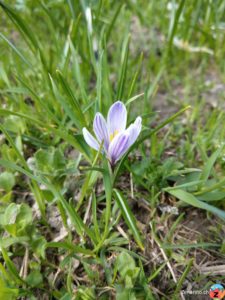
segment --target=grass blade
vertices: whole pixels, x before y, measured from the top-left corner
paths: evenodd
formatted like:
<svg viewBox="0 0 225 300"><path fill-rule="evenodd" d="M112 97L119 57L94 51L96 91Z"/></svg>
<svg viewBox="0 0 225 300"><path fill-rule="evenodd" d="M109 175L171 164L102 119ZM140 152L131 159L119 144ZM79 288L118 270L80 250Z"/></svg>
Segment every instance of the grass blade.
<svg viewBox="0 0 225 300"><path fill-rule="evenodd" d="M102 67L103 57L104 52L102 51L100 55L100 59L98 60L97 67L97 99L98 107L98 111L102 112L102 79L103 81L102 77L103 65Z"/></svg>
<svg viewBox="0 0 225 300"><path fill-rule="evenodd" d="M224 147L221 147L215 151L208 160L205 165L201 175L200 180L203 180L205 183L209 177L210 174L217 159L221 153Z"/></svg>
<svg viewBox="0 0 225 300"><path fill-rule="evenodd" d="M171 49L173 42L174 37L176 33L176 32L179 22L180 17L185 3L185 0L181 0L179 4L179 6L175 14L173 19L172 20L172 24L170 28L168 43L168 50L171 51Z"/></svg>
<svg viewBox="0 0 225 300"><path fill-rule="evenodd" d="M121 10L125 5L121 2L121 4L119 4L117 9L116 10L112 19L108 28L106 32L106 40L107 42L109 38L112 30L117 18L118 17Z"/></svg>
<svg viewBox="0 0 225 300"><path fill-rule="evenodd" d="M25 283L23 279L20 277L18 272L14 264L8 255L7 251L3 248L1 250L4 260L9 271L11 275L18 284L23 284Z"/></svg>
<svg viewBox="0 0 225 300"><path fill-rule="evenodd" d="M144 250L144 248L141 236L138 229L136 224L136 220L126 200L118 190L114 189L114 195L118 205L121 210L123 216L127 225L132 232L134 238L141 250Z"/></svg>
<svg viewBox="0 0 225 300"><path fill-rule="evenodd" d="M79 88L81 92L82 98L85 104L89 103L88 102L88 99L84 85L84 80L83 76L81 72L79 61L79 57L77 51L74 46L72 42L70 40L70 47L72 55L73 65L74 65L73 70L74 76L76 79L78 83Z"/></svg>
<svg viewBox="0 0 225 300"><path fill-rule="evenodd" d="M26 63L28 66L32 68L33 67L32 65L24 56L18 49L18 48L11 43L2 33L0 33L0 37L11 47L16 54L20 57L22 61Z"/></svg>
<svg viewBox="0 0 225 300"><path fill-rule="evenodd" d="M58 248L62 249L71 250L75 253L81 253L87 255L93 255L93 252L91 250L83 248L79 246L75 245L71 243L65 242L50 242L46 244L46 248Z"/></svg>
<svg viewBox="0 0 225 300"><path fill-rule="evenodd" d="M9 5L5 4L4 2L0 0L0 5L9 17L17 27L24 37L28 45L34 53L38 49L40 49L37 41L36 36L27 25L18 13L12 9Z"/></svg>
<svg viewBox="0 0 225 300"><path fill-rule="evenodd" d="M128 61L129 47L130 35L127 35L124 41L122 48L121 65L120 73L118 82L117 94L116 99L118 100L122 100L124 92L124 87L126 79L127 65Z"/></svg>
<svg viewBox="0 0 225 300"><path fill-rule="evenodd" d="M68 98L69 103L73 110L80 123L82 127L86 126L86 123L85 118L81 109L81 105L80 104L76 98L73 91L71 89L69 85L59 70L55 71L57 72L58 78L64 91Z"/></svg>
<svg viewBox="0 0 225 300"><path fill-rule="evenodd" d="M74 5L74 1L70 0L67 0L68 5L70 9L72 17L75 21L76 18L75 8Z"/></svg>
<svg viewBox="0 0 225 300"><path fill-rule="evenodd" d="M64 130L56 128L54 128L51 124L49 125L45 123L43 125L43 121L37 120L30 116L29 115L11 111L10 110L0 109L0 115L13 115L21 117L28 120L40 128L42 131L46 129L53 133L61 138L66 141L76 149L80 151L85 157L88 161L92 161L90 151L87 145L84 141L82 136L80 135L73 135L69 133L68 133Z"/></svg>
<svg viewBox="0 0 225 300"><path fill-rule="evenodd" d="M195 259L190 259L188 263L187 262L187 267L185 269L178 282L177 283L176 288L174 294L177 295L180 291L182 287L183 283L185 280L188 274L191 270L192 264L193 266L193 260Z"/></svg>

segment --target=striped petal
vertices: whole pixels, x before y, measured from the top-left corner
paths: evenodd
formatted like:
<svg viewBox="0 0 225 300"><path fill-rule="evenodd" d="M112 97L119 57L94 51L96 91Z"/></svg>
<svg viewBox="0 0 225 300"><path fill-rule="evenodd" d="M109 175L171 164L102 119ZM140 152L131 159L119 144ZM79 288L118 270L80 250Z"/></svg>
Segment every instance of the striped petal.
<svg viewBox="0 0 225 300"><path fill-rule="evenodd" d="M109 136L106 122L102 114L98 113L97 113L94 120L93 127L95 134L100 144L104 141L104 147L106 151L108 150L109 142Z"/></svg>
<svg viewBox="0 0 225 300"><path fill-rule="evenodd" d="M118 134L109 145L108 156L112 165L114 165L122 156L128 149L129 147L129 134L125 132Z"/></svg>
<svg viewBox="0 0 225 300"><path fill-rule="evenodd" d="M127 121L127 111L125 106L121 101L117 101L110 107L107 118L107 123L109 134L110 136L123 131L125 130Z"/></svg>
<svg viewBox="0 0 225 300"><path fill-rule="evenodd" d="M100 146L96 139L93 136L86 128L83 128L82 133L83 131L83 136L86 142L89 146L97 151L99 150L99 146Z"/></svg>
<svg viewBox="0 0 225 300"><path fill-rule="evenodd" d="M127 132L129 136L129 147L130 147L134 144L138 137L141 131L142 125L142 119L141 117L137 117L134 123L129 126L126 130L125 132Z"/></svg>

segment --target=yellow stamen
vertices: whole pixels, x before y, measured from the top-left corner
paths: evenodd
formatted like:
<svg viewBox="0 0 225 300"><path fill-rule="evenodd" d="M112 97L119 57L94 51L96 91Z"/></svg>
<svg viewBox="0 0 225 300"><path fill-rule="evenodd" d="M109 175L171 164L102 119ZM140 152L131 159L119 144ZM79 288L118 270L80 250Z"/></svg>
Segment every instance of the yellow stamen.
<svg viewBox="0 0 225 300"><path fill-rule="evenodd" d="M114 138L119 132L117 131L119 130L116 130L111 134L110 135L110 143Z"/></svg>

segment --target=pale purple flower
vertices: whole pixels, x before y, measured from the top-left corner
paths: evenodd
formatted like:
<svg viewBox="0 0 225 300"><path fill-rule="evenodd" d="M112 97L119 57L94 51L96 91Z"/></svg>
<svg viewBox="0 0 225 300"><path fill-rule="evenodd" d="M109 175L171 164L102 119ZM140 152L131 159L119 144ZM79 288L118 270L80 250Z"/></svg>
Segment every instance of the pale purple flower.
<svg viewBox="0 0 225 300"><path fill-rule="evenodd" d="M126 130L127 118L127 111L125 105L120 101L116 101L110 108L108 112L107 121L105 119L99 111L95 116L93 124L93 128L96 138L85 128L83 128L83 135L85 140L88 145L97 151L99 150L101 144L103 144L103 148L111 164L114 165L126 152L134 143L139 135L141 131L142 123L141 117L137 117L134 123L132 123Z"/></svg>

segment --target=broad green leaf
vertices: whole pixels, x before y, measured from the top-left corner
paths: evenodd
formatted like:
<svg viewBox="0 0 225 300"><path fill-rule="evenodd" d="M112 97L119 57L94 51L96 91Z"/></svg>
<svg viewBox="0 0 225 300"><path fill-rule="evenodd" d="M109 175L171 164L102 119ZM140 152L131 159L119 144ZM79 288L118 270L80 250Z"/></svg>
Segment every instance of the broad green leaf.
<svg viewBox="0 0 225 300"><path fill-rule="evenodd" d="M96 242L96 238L92 230L88 228L88 226L84 224L81 218L76 211L74 207L69 203L68 203L57 189L57 188L50 183L46 178L39 176L34 175L28 170L24 169L17 165L9 161L4 160L0 159L0 164L4 167L12 169L20 172L39 183L46 185L52 192L59 203L67 213L71 221L79 235L83 236L85 232L90 238L91 238L93 242Z"/></svg>
<svg viewBox="0 0 225 300"><path fill-rule="evenodd" d="M137 299L134 292L133 293L132 289L128 288L124 288L124 286L117 286L116 289L116 300L123 300L127 299L132 300L137 300Z"/></svg>
<svg viewBox="0 0 225 300"><path fill-rule="evenodd" d="M14 300L18 299L19 290L16 288L8 287L2 278L2 276L0 276L0 299L5 300ZM0 272L1 274L1 270L0 268Z"/></svg>
<svg viewBox="0 0 225 300"><path fill-rule="evenodd" d="M204 181L202 180L194 180L196 181L191 181L183 184L177 185L163 189L166 191L174 190L179 189L185 189L191 187L196 187L197 189L198 184L202 183Z"/></svg>
<svg viewBox="0 0 225 300"><path fill-rule="evenodd" d="M210 201L215 201L224 200L225 198L225 191L211 191L213 192L208 192L200 195L196 197L199 199L197 200Z"/></svg>
<svg viewBox="0 0 225 300"><path fill-rule="evenodd" d="M36 287L40 286L40 283L41 285L43 281L43 277L39 270L34 270L30 272L28 276L27 276L25 280L28 285L32 287Z"/></svg>
<svg viewBox="0 0 225 300"><path fill-rule="evenodd" d="M122 254L121 252L117 258L116 263L116 264L118 271L119 272L122 279L125 279L127 275L128 276L132 278L130 279L136 279L137 276L140 270L136 265L134 260L132 256L131 256L126 252L122 252Z"/></svg>
<svg viewBox="0 0 225 300"><path fill-rule="evenodd" d="M7 192L11 191L15 184L15 177L13 173L7 172L2 172L0 175L0 189L2 189L6 191Z"/></svg>
<svg viewBox="0 0 225 300"><path fill-rule="evenodd" d="M192 194L180 189L176 189L178 190L172 190L168 191L169 193L182 201L192 206L209 211L210 212L217 215L218 216L222 219L225 220L225 213L224 211L197 199L193 194L192 196Z"/></svg>
<svg viewBox="0 0 225 300"><path fill-rule="evenodd" d="M4 213L0 222L1 225L14 237L22 235L23 237L26 233L24 231L24 230L26 226L32 223L32 213L31 209L28 205L23 203L19 204L11 203L6 209Z"/></svg>
<svg viewBox="0 0 225 300"><path fill-rule="evenodd" d="M0 124L0 128L6 137L17 156L24 168L24 170L28 171L29 173L29 167L26 161L21 152L18 148L9 134L5 128ZM39 208L42 214L43 218L45 218L45 205L43 200L42 202L42 198L38 197L40 198L36 198L38 206L39 205L40 205ZM31 185L33 189L36 193L35 194L35 198L38 194L40 197L41 192L39 188L36 184L36 182L33 182L31 179Z"/></svg>

